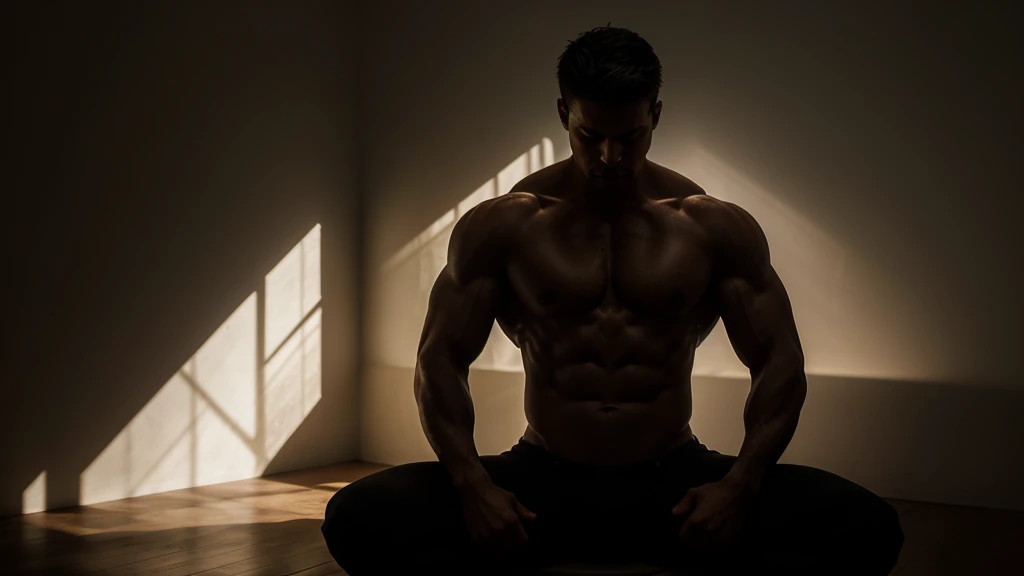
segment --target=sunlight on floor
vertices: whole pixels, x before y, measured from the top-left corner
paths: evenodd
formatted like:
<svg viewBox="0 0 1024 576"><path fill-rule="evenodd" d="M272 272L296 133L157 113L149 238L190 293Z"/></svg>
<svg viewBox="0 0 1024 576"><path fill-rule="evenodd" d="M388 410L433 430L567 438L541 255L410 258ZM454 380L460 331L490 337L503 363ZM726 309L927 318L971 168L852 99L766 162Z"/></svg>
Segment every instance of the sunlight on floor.
<svg viewBox="0 0 1024 576"><path fill-rule="evenodd" d="M258 476L318 402L321 392L320 228L318 224L266 275L263 286L248 296L187 362L179 369L81 475L80 505Z"/></svg>
<svg viewBox="0 0 1024 576"><path fill-rule="evenodd" d="M336 491L341 489L350 484L350 482L330 482L315 485L319 488L330 489Z"/></svg>

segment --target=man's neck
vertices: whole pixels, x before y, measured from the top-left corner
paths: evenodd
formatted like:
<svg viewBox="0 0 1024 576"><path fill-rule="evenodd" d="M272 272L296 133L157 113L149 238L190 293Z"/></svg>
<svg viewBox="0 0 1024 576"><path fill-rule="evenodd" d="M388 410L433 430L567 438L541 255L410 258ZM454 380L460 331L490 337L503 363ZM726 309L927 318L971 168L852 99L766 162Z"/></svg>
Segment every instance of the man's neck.
<svg viewBox="0 0 1024 576"><path fill-rule="evenodd" d="M644 199L645 184L649 178L649 167L646 160L637 174L634 178L617 183L613 186L595 186L593 182L588 179L571 156L566 166L565 183L571 201L585 207L593 208L597 210L613 210L635 205L641 203Z"/></svg>

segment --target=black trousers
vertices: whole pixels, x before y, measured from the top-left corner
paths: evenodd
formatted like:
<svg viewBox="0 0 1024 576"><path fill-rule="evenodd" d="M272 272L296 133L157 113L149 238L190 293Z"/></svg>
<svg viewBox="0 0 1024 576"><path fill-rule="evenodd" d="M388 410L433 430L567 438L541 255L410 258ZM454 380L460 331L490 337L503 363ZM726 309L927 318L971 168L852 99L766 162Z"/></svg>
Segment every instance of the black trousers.
<svg viewBox="0 0 1024 576"><path fill-rule="evenodd" d="M692 574L887 575L894 568L904 539L895 508L866 489L829 472L805 466L775 464L749 506L742 534L733 548L713 554L684 547L677 538L683 520L670 513L689 488L722 479L737 458L710 450L695 439L655 461L620 467L585 466L559 459L540 447L522 440L509 451L481 459L495 484L511 492L539 517L523 522L530 541L525 552L503 558L486 556L471 545L459 501L447 472L438 461L399 465L366 477L339 490L328 504L322 531L332 556L352 576L429 573L487 575L528 573L536 568L560 562L646 562Z"/></svg>

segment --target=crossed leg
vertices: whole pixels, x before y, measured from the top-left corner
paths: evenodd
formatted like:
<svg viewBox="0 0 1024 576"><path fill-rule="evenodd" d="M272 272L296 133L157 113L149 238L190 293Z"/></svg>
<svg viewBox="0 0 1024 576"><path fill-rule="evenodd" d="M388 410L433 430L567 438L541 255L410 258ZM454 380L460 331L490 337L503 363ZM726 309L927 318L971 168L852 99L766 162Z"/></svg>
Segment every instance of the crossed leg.
<svg viewBox="0 0 1024 576"><path fill-rule="evenodd" d="M903 539L896 512L887 503L864 488L829 472L804 466L779 464L772 469L749 507L742 534L733 549L719 554L704 554L683 548L676 537L683 521L669 512L689 488L722 479L736 460L700 445L676 452L650 466L603 469L562 463L537 447L521 444L500 455L483 457L484 465L495 484L511 492L539 517L525 526L530 542L525 552L504 558L484 556L471 545L457 495L444 468L435 461L396 466L369 476L341 489L328 504L323 531L330 552L351 576L400 573L405 570L435 569L448 574L489 574L529 572L553 563L571 561L639 561L659 564L693 574L737 574L767 571L789 574L886 575L895 564Z"/></svg>

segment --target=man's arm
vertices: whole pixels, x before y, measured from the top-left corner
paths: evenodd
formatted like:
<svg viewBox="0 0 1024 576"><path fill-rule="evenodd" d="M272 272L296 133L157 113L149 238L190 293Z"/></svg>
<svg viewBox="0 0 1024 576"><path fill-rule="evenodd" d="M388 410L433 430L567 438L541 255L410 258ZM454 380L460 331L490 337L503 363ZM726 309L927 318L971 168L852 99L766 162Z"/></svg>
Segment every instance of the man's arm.
<svg viewBox="0 0 1024 576"><path fill-rule="evenodd" d="M806 383L803 354L787 292L770 262L768 243L759 225L747 212L735 205L708 197L702 197L693 202L695 215L708 232L714 250L714 271L713 290L726 331L738 357L750 370L752 381L744 412L745 437L736 462L727 477L755 490L759 488L766 472L780 458L794 435L806 393Z"/></svg>
<svg viewBox="0 0 1024 576"><path fill-rule="evenodd" d="M455 224L449 244L447 263L436 280L431 292L424 326L418 348L414 387L422 427L430 444L457 487L469 487L489 480L480 460L473 437L474 415L468 380L469 367L478 356L486 343L507 285L504 274L505 247L529 203L530 196L509 194L481 203L470 210Z"/></svg>

